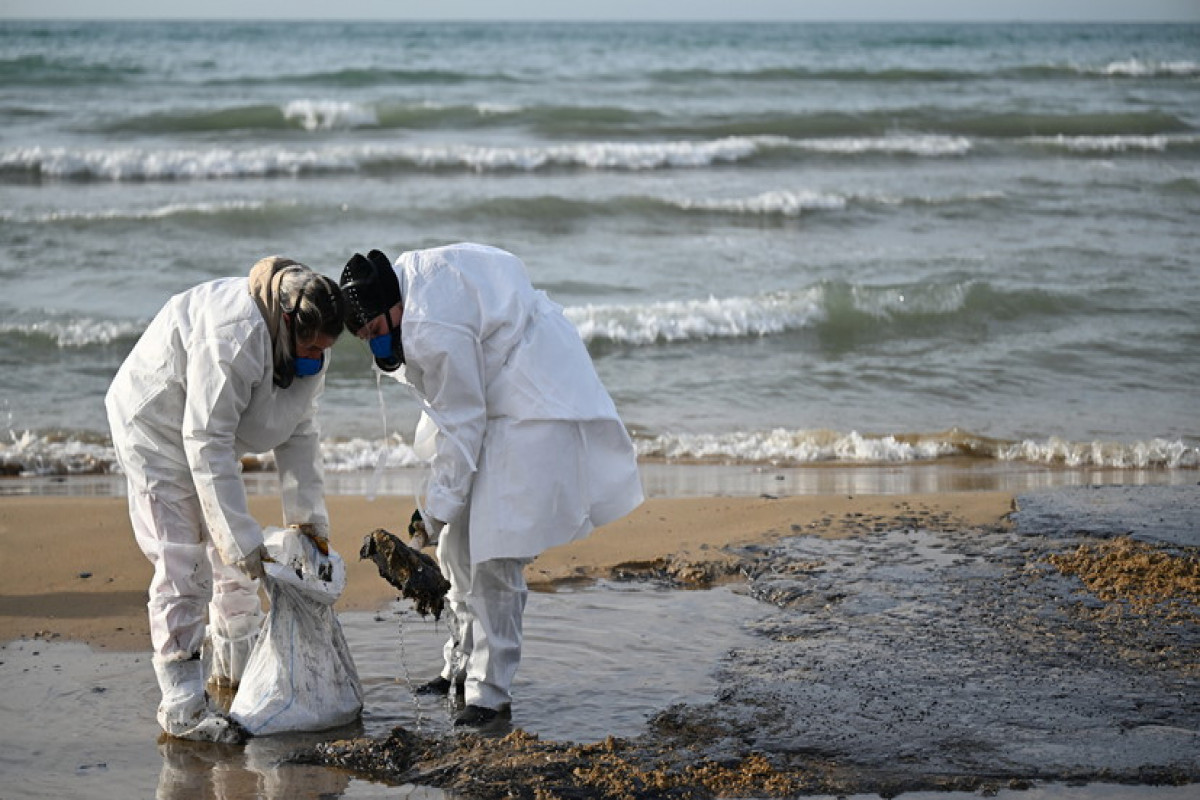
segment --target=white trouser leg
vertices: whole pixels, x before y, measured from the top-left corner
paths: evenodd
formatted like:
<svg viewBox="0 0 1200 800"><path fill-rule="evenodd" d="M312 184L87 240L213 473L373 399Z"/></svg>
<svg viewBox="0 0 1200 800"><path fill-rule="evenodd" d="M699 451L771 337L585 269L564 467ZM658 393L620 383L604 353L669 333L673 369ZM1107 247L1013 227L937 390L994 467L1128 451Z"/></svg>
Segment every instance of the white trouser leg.
<svg viewBox="0 0 1200 800"><path fill-rule="evenodd" d="M150 631L154 654L165 659L186 659L200 652L204 637L206 607L212 595L212 570L207 556L201 509L195 496L166 502L152 492L130 485L129 490L129 511L137 543L152 565L154 572L149 589L148 611Z"/></svg>
<svg viewBox="0 0 1200 800"><path fill-rule="evenodd" d="M235 568L224 564L215 547L209 542L207 554L214 580L212 600L209 605L209 624L206 644L211 664L210 680L218 686L235 688L239 683L262 624L262 606L258 591L259 583Z"/></svg>
<svg viewBox="0 0 1200 800"><path fill-rule="evenodd" d="M520 662L522 639L522 623L527 594L523 571L527 559L494 559L474 565L470 590L467 594L467 603L472 621L473 648L469 658L465 694L466 704L496 709L511 702L510 687Z"/></svg>
<svg viewBox="0 0 1200 800"><path fill-rule="evenodd" d="M465 680L465 703L497 709L511 701L510 686L520 662L523 613L528 592L524 578L525 559L494 559L471 566L468 524L460 522L446 527L442 532L437 551L438 561L451 586L446 599L452 614L452 635L443 648L444 664L441 676L453 682Z"/></svg>
<svg viewBox="0 0 1200 800"><path fill-rule="evenodd" d="M452 633L443 647L444 663L441 676L453 683L465 680L468 659L473 648L471 618L466 599L471 577L470 562L469 535L466 525L446 525L441 534L436 553L438 562L444 577L451 583L445 599L450 615L447 621Z"/></svg>

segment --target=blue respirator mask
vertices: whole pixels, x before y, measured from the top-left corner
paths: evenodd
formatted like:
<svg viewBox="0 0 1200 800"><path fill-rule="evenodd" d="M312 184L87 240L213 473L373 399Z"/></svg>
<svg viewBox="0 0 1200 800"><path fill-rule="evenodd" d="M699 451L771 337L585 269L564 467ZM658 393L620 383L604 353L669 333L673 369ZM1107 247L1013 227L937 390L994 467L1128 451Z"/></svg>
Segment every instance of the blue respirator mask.
<svg viewBox="0 0 1200 800"><path fill-rule="evenodd" d="M384 315L389 329L388 333L371 338L368 343L376 364L380 369L386 372L392 372L399 368L404 362L404 353L400 333L393 327L390 311Z"/></svg>
<svg viewBox="0 0 1200 800"><path fill-rule="evenodd" d="M316 375L321 371L324 361L323 353L320 358L312 358L296 357L293 362L294 371L296 376L300 378L310 377Z"/></svg>

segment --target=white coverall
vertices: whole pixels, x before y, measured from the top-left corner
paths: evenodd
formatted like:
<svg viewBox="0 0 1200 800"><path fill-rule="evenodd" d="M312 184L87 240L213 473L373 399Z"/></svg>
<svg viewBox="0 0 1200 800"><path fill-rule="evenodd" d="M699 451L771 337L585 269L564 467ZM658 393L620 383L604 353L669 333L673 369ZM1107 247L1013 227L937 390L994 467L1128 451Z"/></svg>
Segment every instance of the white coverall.
<svg viewBox="0 0 1200 800"><path fill-rule="evenodd" d="M444 679L464 682L467 704L496 709L511 701L510 686L520 660L523 611L527 594L523 566L545 549L584 537L594 528L624 516L642 503L643 495L633 445L575 327L545 294L534 289L520 260L508 252L472 243L404 253L394 264L403 300L401 331L406 364L395 376L412 385L438 430L422 514L445 523L438 545L438 559L452 586L447 597L458 627L445 649Z"/></svg>
<svg viewBox="0 0 1200 800"><path fill-rule="evenodd" d="M137 542L154 567L148 605L151 638L161 685L164 680L160 666L194 659L204 642L206 605L215 676L236 683L262 620L257 584L232 566L263 544L262 528L249 512L240 466L241 455L273 451L280 476L285 524L312 523L327 525L315 412L324 384L324 370L317 376L295 379L286 390L273 385L272 345L267 324L250 293L247 278L226 278L205 283L172 297L148 327L116 375L105 399L117 459L127 478L130 515ZM164 686L164 707L170 705L169 690Z"/></svg>

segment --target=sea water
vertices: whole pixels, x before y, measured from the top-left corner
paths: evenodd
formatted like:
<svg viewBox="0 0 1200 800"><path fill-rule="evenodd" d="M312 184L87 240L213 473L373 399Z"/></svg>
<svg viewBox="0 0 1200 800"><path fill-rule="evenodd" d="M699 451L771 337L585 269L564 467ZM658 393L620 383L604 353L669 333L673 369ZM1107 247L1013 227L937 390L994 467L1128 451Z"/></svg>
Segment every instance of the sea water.
<svg viewBox="0 0 1200 800"><path fill-rule="evenodd" d="M244 273L261 256L281 252L335 277L352 253L378 247L394 258L404 250L472 239L510 249L576 325L644 458L771 464L924 462L962 456L1008 463L1189 471L1200 465L1195 389L1200 383L1200 29L1197 25L88 22L0 22L0 365L0 462L5 472L29 475L107 472L113 462L101 398L123 358L168 296L207 279ZM383 425L365 346L344 336L334 349L321 414L326 468L333 473L410 465L415 406L399 387L385 387L389 423Z"/></svg>
<svg viewBox="0 0 1200 800"><path fill-rule="evenodd" d="M103 796L152 797L171 800L218 795L254 798L408 797L331 770L283 763L290 754L324 740L364 735L384 736L396 725L431 736L451 735L454 710L443 698L414 697L409 688L433 678L441 667L441 648L449 633L446 624L418 617L405 600L380 613L348 612L339 616L363 685L365 706L361 724L328 732L255 738L244 748L180 742L161 737L155 717L158 694L149 654L93 651L84 644L22 639L0 646L0 726L5 732L0 761L0 796L65 800ZM701 592L681 592L634 585L604 584L554 593L532 593L527 607L522 663L513 687L513 725L548 740L594 742L613 736L631 738L644 731L648 718L676 703L709 702L716 686L715 670L731 649L752 641L742 622L761 613L756 600L727 588Z"/></svg>

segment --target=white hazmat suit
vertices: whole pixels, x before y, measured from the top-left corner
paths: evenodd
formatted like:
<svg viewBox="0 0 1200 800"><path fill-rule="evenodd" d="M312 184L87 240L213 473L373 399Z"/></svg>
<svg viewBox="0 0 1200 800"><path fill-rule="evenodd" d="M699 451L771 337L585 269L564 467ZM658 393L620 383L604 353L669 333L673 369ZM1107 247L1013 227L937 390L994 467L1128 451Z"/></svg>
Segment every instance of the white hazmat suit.
<svg viewBox="0 0 1200 800"><path fill-rule="evenodd" d="M164 696L157 717L166 732L181 736L202 714L204 675L199 655L207 631L216 681L236 685L262 622L257 583L232 566L263 546L262 528L249 512L239 459L243 454L273 452L279 472L285 524L313 523L327 528L315 413L325 374L295 380L285 389L273 383L273 349L267 322L251 294L247 277L209 281L171 298L153 320L119 370L105 399L117 459L127 478L130 516L137 542L154 567L148 605L154 667Z"/></svg>
<svg viewBox="0 0 1200 800"><path fill-rule="evenodd" d="M497 710L511 703L510 686L520 660L523 613L527 591L522 568L544 549L582 538L594 528L626 515L644 500L633 445L575 327L545 294L534 289L519 258L502 250L470 243L404 253L394 262L404 308L400 326L406 367L396 374L412 386L437 429L422 516L446 523L438 543L437 557L452 586L447 599L456 619L456 630L445 648L442 678L464 685L466 704Z"/></svg>

